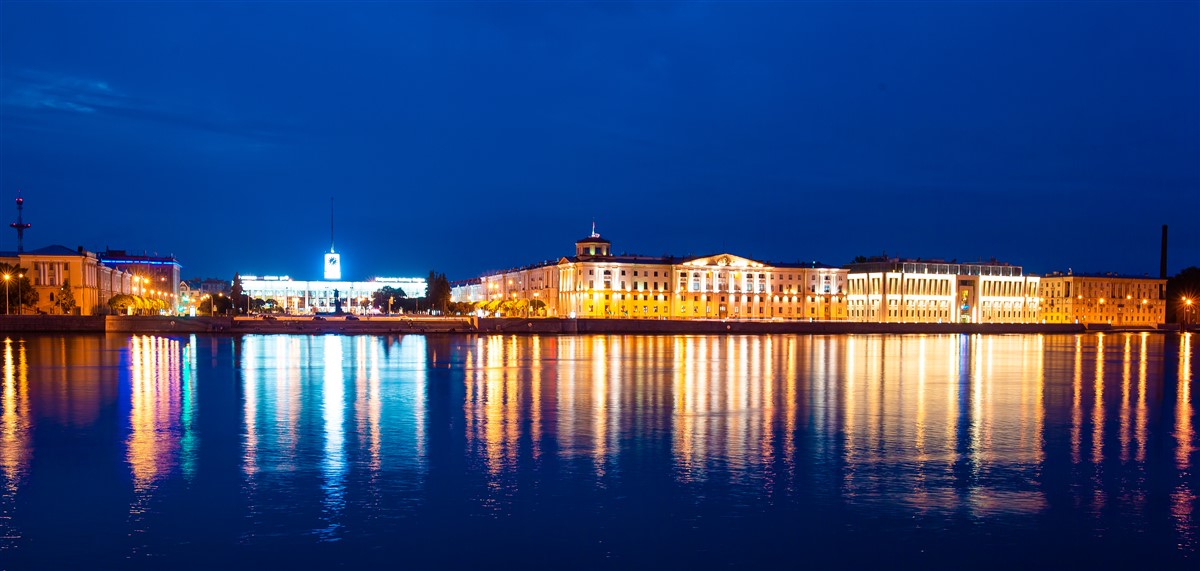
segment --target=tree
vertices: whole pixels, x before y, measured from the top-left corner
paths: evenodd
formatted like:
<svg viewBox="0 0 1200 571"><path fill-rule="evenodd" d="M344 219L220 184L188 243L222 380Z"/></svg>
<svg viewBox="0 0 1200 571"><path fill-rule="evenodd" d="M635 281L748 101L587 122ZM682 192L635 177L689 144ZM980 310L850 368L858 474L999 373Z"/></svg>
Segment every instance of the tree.
<svg viewBox="0 0 1200 571"><path fill-rule="evenodd" d="M547 304L543 301L539 299L535 298L529 302L529 308L533 315L538 315L544 311L547 307Z"/></svg>
<svg viewBox="0 0 1200 571"><path fill-rule="evenodd" d="M68 279L64 279L63 283L58 292L55 301L55 306L64 314L73 314L76 308L76 303L72 288Z"/></svg>
<svg viewBox="0 0 1200 571"><path fill-rule="evenodd" d="M231 297L232 301L235 305L235 311L242 313L249 313L248 295L244 295L244 293L239 274L235 272L235 276L231 288Z"/></svg>
<svg viewBox="0 0 1200 571"><path fill-rule="evenodd" d="M1190 309L1192 324L1200 315L1200 267L1193 266L1184 269L1174 276L1168 279L1165 292L1166 300L1166 322L1179 323L1187 320L1189 316L1186 312ZM1184 302L1184 298L1192 300L1190 307Z"/></svg>
<svg viewBox="0 0 1200 571"><path fill-rule="evenodd" d="M451 299L451 287L445 275L431 270L427 279L426 305L431 309L436 309L445 314L447 305Z"/></svg>
<svg viewBox="0 0 1200 571"><path fill-rule="evenodd" d="M372 294L371 302L372 306L383 312L392 312L401 308L400 301L407 297L403 289L395 288L388 286L384 286Z"/></svg>
<svg viewBox="0 0 1200 571"><path fill-rule="evenodd" d="M218 314L222 315L227 313L231 308L233 303L229 297L219 296L210 296L202 301L197 310L197 315L211 315ZM213 312L215 302L215 313Z"/></svg>
<svg viewBox="0 0 1200 571"><path fill-rule="evenodd" d="M136 309L137 307L137 300L135 296L127 294L118 294L113 296L108 300L107 304L115 313L122 314L128 313L128 308L132 307Z"/></svg>
<svg viewBox="0 0 1200 571"><path fill-rule="evenodd" d="M24 307L36 307L39 297L30 279L30 274L28 270L18 265L0 263L0 274L11 276L4 283L7 295L0 299L0 307L3 307L3 314L15 313L22 313Z"/></svg>

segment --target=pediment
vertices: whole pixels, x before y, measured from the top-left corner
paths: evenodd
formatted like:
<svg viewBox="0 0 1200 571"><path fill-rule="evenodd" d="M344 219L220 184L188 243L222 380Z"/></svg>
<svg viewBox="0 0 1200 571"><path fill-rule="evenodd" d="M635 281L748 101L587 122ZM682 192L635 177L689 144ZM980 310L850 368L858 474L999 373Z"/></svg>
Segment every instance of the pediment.
<svg viewBox="0 0 1200 571"><path fill-rule="evenodd" d="M683 262L683 266L712 267L758 268L767 266L761 262L747 258L726 253L693 258Z"/></svg>

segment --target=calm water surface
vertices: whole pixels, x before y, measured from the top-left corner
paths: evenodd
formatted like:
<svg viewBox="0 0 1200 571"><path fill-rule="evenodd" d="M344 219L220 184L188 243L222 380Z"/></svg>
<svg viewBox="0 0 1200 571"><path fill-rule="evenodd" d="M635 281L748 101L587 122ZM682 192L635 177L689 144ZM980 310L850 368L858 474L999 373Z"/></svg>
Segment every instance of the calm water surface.
<svg viewBox="0 0 1200 571"><path fill-rule="evenodd" d="M27 336L4 339L0 427L0 568L689 568L905 567L922 568L1200 567L1200 509L1194 384L1195 335L1090 334L1051 336L402 336L263 336L229 337Z"/></svg>

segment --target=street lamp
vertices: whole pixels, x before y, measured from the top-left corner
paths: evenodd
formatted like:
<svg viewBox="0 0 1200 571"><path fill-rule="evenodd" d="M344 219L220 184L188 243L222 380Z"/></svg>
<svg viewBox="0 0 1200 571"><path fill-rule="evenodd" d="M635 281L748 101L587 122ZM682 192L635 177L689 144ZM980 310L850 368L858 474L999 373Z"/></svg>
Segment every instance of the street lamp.
<svg viewBox="0 0 1200 571"><path fill-rule="evenodd" d="M6 315L10 315L9 294L9 287L10 274L6 273L3 276L5 284L6 304Z"/></svg>
<svg viewBox="0 0 1200 571"><path fill-rule="evenodd" d="M18 276L18 315L23 315L23 306L22 287L23 273L19 273Z"/></svg>

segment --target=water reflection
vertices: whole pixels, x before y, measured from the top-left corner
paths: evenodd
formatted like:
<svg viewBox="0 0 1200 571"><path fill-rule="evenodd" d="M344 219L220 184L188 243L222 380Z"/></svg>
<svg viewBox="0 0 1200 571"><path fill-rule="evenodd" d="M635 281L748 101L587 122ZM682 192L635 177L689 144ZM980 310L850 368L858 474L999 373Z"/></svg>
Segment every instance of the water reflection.
<svg viewBox="0 0 1200 571"><path fill-rule="evenodd" d="M254 527L244 537L271 536L311 514L311 533L322 541L337 541L345 537L348 513L393 500L412 510L420 502L413 496L422 485L427 467L426 407L427 359L424 337L383 338L365 337L245 336L240 351L243 491ZM320 499L318 511L310 511L306 505L309 477L315 477Z"/></svg>
<svg viewBox="0 0 1200 571"><path fill-rule="evenodd" d="M0 473L2 488L0 492L0 553L15 544L21 537L19 529L14 523L17 493L27 477L29 463L32 452L30 441L31 422L29 408L28 365L24 341L5 338L3 346L3 385L0 397Z"/></svg>
<svg viewBox="0 0 1200 571"><path fill-rule="evenodd" d="M586 527L616 552L638 541L611 531L676 525L673 537L728 532L711 521L760 531L806 527L838 540L855 539L854 526L891 518L905 540L929 541L916 530L1029 530L1077 546L1090 537L1169 542L1177 552L1193 555L1197 548L1193 336L1110 333L1081 335L729 336L315 336L36 338L5 340L0 415L0 541L18 545L40 512L21 503L38 501L39 462L64 454L54 446L82 434L112 441L89 459L118 465L119 487L80 490L79 497L110 498L141 553L171 515L184 520L211 500L233 513L218 526L194 525L183 530L201 536L230 528L240 545L275 550L301 545L330 550L346 545L402 543L417 549L422 541L468 529L489 547L502 546L525 533L563 539ZM211 535L194 540L196 545L223 544ZM488 566L482 554L465 566ZM69 461L46 462L45 474Z"/></svg>
<svg viewBox="0 0 1200 571"><path fill-rule="evenodd" d="M1184 476L1188 474L1192 456L1196 445L1196 437L1192 424L1193 410L1190 391L1192 378L1191 365L1191 356L1193 333L1183 333L1180 344L1178 369L1179 373L1176 390L1175 433L1176 449L1175 462L1181 476L1178 483L1172 493L1172 514L1176 521L1176 529L1181 547L1192 552L1196 548L1197 532L1193 518L1193 514L1197 500L1197 491Z"/></svg>

